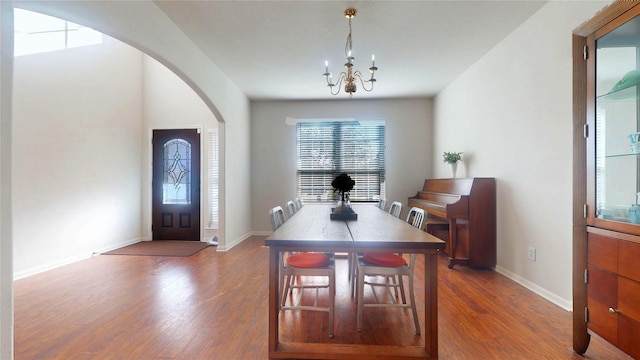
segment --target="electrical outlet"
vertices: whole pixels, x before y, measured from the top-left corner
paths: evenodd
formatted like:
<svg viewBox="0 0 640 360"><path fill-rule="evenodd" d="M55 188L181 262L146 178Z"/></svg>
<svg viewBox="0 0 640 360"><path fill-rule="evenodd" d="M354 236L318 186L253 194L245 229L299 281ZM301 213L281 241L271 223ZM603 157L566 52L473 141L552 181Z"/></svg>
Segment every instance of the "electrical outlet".
<svg viewBox="0 0 640 360"><path fill-rule="evenodd" d="M536 260L536 248L529 246L528 249L528 259L535 262Z"/></svg>

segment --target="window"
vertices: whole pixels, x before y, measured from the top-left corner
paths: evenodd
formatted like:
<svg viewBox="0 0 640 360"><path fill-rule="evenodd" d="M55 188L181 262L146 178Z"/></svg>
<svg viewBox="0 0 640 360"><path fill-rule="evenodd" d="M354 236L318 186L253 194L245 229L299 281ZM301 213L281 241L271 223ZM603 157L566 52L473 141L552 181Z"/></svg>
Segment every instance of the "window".
<svg viewBox="0 0 640 360"><path fill-rule="evenodd" d="M385 147L385 130L384 121L375 121L340 121L310 122L302 121L297 123L297 194L304 201L329 201L334 199L334 193L331 184L334 177L341 173L347 173L356 181L355 186L350 195L350 201L377 201L384 197L385 163L384 153Z"/></svg>
<svg viewBox="0 0 640 360"><path fill-rule="evenodd" d="M92 29L57 18L34 12L19 9L15 9L14 14L14 24L15 42L14 56L18 56L60 50L64 49L98 44L102 44L102 34Z"/></svg>
<svg viewBox="0 0 640 360"><path fill-rule="evenodd" d="M209 139L209 176L208 174L209 184L208 192L209 200L209 228L218 229L219 225L218 202L219 204L219 153L218 146L219 140L218 129L208 129Z"/></svg>

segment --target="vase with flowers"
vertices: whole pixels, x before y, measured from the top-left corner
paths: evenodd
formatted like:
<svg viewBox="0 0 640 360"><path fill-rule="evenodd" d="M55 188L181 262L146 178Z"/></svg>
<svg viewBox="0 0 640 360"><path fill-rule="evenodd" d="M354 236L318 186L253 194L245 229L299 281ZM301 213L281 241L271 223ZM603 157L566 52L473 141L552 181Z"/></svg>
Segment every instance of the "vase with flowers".
<svg viewBox="0 0 640 360"><path fill-rule="evenodd" d="M456 178L457 164L460 160L461 161L462 152L444 152L443 155L443 162L449 164L451 172L452 178Z"/></svg>
<svg viewBox="0 0 640 360"><path fill-rule="evenodd" d="M350 191L355 187L355 182L347 173L342 173L334 178L331 185L334 189L334 193L338 192L340 197L339 198L338 206L334 208L330 218L333 220L357 220L357 215L350 206L349 199Z"/></svg>

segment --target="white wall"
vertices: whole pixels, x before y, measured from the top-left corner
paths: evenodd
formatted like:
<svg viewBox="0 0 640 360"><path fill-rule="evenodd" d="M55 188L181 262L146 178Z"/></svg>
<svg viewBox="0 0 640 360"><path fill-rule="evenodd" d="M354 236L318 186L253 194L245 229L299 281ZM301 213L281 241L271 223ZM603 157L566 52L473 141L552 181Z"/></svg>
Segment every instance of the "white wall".
<svg viewBox="0 0 640 360"><path fill-rule="evenodd" d="M251 220L242 214L250 212L250 172L249 100L203 52L195 46L191 40L151 1L104 2L78 1L51 2L47 1L19 1L19 6L30 10L37 11L91 27L137 48L160 62L176 74L198 94L219 121L221 149L220 154L220 244L217 250L225 250L229 247L227 243L234 244L249 236L251 232Z"/></svg>
<svg viewBox="0 0 640 360"><path fill-rule="evenodd" d="M413 196L422 188L425 178L431 177L432 157L432 101L428 99L366 100L353 99L330 101L252 101L251 109L252 207L253 229L261 233L271 233L271 226L268 217L268 210L277 205L285 206L287 201L296 198L296 135L295 126L285 125L285 117L302 118L336 118L381 119L386 120L386 166L387 198L388 203L395 200L401 201L405 206L403 214L407 213L406 205L408 196Z"/></svg>
<svg viewBox="0 0 640 360"><path fill-rule="evenodd" d="M15 58L13 131L14 269L16 278L89 256L92 252L136 241L140 239L141 159L141 53L130 47L105 36L105 44Z"/></svg>
<svg viewBox="0 0 640 360"><path fill-rule="evenodd" d="M152 180L152 162L151 141L153 129L167 129L196 128L201 130L201 175L202 179L201 188L201 240L211 240L211 235L203 229L207 226L209 217L208 180L209 161L208 152L208 129L217 129L218 125L217 120L211 111L187 84L163 65L148 56L143 56L143 90L142 94L143 132L143 144L142 161L143 165L142 222L143 239L148 240L152 238L151 228Z"/></svg>
<svg viewBox="0 0 640 360"><path fill-rule="evenodd" d="M220 125L221 140L225 142L221 147L220 157L225 163L220 165L223 172L220 176L220 187L226 189L220 198L220 221L221 227L220 232L223 236L217 250L224 251L229 249L248 237L252 235L252 219L248 216L255 205L251 196L251 187L253 176L250 165L255 161L251 157L252 137L251 139L250 106L244 107L244 103L231 102L238 106L242 113L241 119L237 121L228 121Z"/></svg>
<svg viewBox="0 0 640 360"><path fill-rule="evenodd" d="M250 211L249 140L249 102L245 95L179 30L171 20L150 1L132 2L79 2L19 1L19 6L33 11L37 11L88 26L134 46L157 59L177 74L200 96L219 121L225 122L220 127L221 138L220 221L220 249L225 250L228 238L233 243L245 238L251 232L251 220L244 215ZM3 359L13 351L5 345L13 342L12 322L12 308L3 308L0 329ZM3 279L7 272L5 264L12 262L12 254L6 251L17 241L6 233L11 230L8 226L2 226L2 252L0 258L2 262ZM2 105L11 99L11 86L5 86L12 76L12 68L2 62ZM12 218L11 196L3 196L1 207L4 211L2 221ZM1 287L3 301L12 296L11 284L3 281ZM3 19L0 37L11 36L12 32ZM12 119L2 111L3 130L10 128ZM11 184L6 181L1 183L1 194L11 192ZM5 172L8 161L3 161L2 179L12 175ZM9 142L2 142L3 149L10 146ZM9 46L10 42L2 41L2 47ZM12 2L2 2L3 6L11 6ZM2 55L11 54L3 49ZM8 134L2 133L3 138Z"/></svg>
<svg viewBox="0 0 640 360"><path fill-rule="evenodd" d="M152 128L217 128L217 121L207 106L183 81L161 64L127 45L106 36L104 45L20 57L16 58L16 114L14 128L14 149L17 153L14 176L19 185L15 189L16 238L19 242L15 249L16 278L86 257L94 252L113 248L136 241L151 239L151 150L150 137ZM206 226L208 217L208 180L207 133L203 132L202 162L203 190L201 223Z"/></svg>
<svg viewBox="0 0 640 360"><path fill-rule="evenodd" d="M566 309L571 309L572 226L572 30L602 8L607 2L552 1L548 3L438 95L435 100L434 151L434 164L441 163L442 151L464 151L461 176L479 177L488 176L497 177L498 265L497 270L533 289ZM527 249L530 245L537 249L537 260L533 262L527 259ZM436 177L449 174L443 164L434 168Z"/></svg>
<svg viewBox="0 0 640 360"><path fill-rule="evenodd" d="M13 355L13 314L14 310L13 293L12 229L12 186L11 151L12 93L13 55L13 19L11 3L7 2L0 2L0 44L2 51L0 51L0 359L11 359Z"/></svg>

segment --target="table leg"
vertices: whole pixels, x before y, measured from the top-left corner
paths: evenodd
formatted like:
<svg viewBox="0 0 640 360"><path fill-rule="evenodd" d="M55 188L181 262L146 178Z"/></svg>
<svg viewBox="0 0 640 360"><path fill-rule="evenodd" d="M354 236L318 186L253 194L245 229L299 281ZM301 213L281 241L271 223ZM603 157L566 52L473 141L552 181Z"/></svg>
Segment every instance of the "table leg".
<svg viewBox="0 0 640 360"><path fill-rule="evenodd" d="M269 338L269 353L272 354L276 352L278 345L278 335L279 331L278 326L279 298L278 294L279 284L279 249L276 247L270 247L269 258Z"/></svg>
<svg viewBox="0 0 640 360"><path fill-rule="evenodd" d="M437 270L438 252L433 250L425 253L425 322L425 350L429 353L430 357L436 359L438 356L438 301Z"/></svg>

